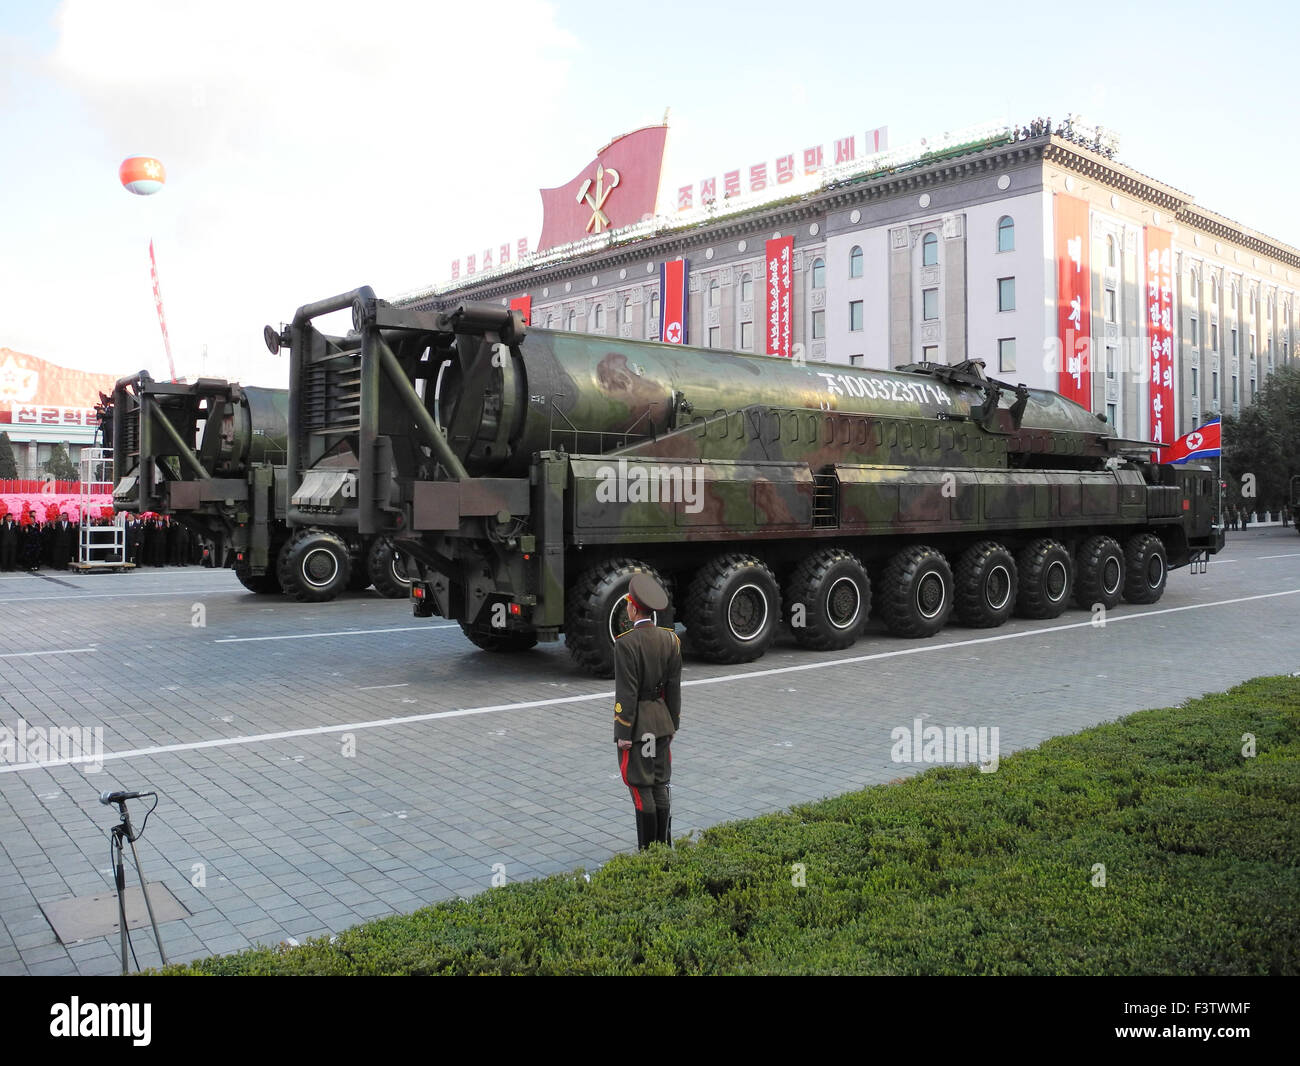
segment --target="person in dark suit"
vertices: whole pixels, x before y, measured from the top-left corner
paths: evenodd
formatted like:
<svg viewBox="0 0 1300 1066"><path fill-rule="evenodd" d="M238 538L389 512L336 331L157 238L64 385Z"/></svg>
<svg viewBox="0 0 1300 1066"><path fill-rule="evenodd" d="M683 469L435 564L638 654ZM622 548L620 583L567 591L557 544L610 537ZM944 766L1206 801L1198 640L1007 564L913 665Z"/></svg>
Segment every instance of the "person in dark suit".
<svg viewBox="0 0 1300 1066"><path fill-rule="evenodd" d="M66 570L75 555L76 543L76 529L69 520L67 513L63 511L58 522L54 524L51 534L51 563L57 569Z"/></svg>
<svg viewBox="0 0 1300 1066"><path fill-rule="evenodd" d="M22 536L22 565L24 569L31 571L39 570L41 565L43 540L43 532L41 523L36 519L36 514L33 510L28 516L28 523L23 527Z"/></svg>
<svg viewBox="0 0 1300 1066"><path fill-rule="evenodd" d="M627 598L627 615L634 625L615 640L615 694L614 731L621 775L634 801L639 849L645 849L653 842L670 843L670 814L671 740L680 727L680 694L682 663L680 642L674 630L656 627L654 612L667 609L669 601L665 590L649 574L639 573L632 577Z"/></svg>
<svg viewBox="0 0 1300 1066"><path fill-rule="evenodd" d="M0 521L0 569L7 572L12 571L16 568L20 538L20 530L12 514L7 512Z"/></svg>
<svg viewBox="0 0 1300 1066"><path fill-rule="evenodd" d="M125 561L134 564L138 564L138 556L141 526L141 521L138 515L130 515L126 521L124 533L124 543Z"/></svg>

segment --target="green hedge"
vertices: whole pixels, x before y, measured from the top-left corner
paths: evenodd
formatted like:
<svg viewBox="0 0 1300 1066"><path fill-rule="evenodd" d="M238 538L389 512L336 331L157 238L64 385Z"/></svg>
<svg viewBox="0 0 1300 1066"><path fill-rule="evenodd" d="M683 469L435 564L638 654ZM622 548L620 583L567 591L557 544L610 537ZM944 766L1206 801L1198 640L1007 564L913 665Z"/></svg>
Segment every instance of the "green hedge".
<svg viewBox="0 0 1300 1066"><path fill-rule="evenodd" d="M580 872L487 890L478 896L372 922L296 948L260 949L168 969L173 974L676 974L699 973L1098 974L1295 974L1300 965L1300 678L1264 678L1174 708L1146 711L1003 759L996 774L942 767L911 779L708 830L698 842L616 857L588 879ZM1257 756L1241 755L1246 732L1256 736ZM806 888L792 884L794 863L806 867ZM1097 863L1105 865L1106 886L1093 885Z"/></svg>

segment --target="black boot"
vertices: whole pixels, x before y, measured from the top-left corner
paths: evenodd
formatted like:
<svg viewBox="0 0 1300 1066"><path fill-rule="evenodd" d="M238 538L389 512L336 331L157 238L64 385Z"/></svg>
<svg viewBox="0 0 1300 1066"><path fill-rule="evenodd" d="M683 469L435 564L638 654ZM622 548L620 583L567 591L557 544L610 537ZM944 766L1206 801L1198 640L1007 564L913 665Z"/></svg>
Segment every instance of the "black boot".
<svg viewBox="0 0 1300 1066"><path fill-rule="evenodd" d="M657 829L654 841L671 846L671 818L670 807L666 805L660 805L657 814Z"/></svg>
<svg viewBox="0 0 1300 1066"><path fill-rule="evenodd" d="M637 811L636 815L638 842L639 850L645 850L657 839L658 825L658 816L656 812Z"/></svg>

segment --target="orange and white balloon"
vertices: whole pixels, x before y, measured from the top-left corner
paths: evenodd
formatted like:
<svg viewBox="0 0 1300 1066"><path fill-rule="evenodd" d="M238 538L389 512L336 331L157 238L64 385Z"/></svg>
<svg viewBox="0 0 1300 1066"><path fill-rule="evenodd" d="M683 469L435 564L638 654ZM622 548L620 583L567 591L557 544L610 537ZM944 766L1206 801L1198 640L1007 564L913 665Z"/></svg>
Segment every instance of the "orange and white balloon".
<svg viewBox="0 0 1300 1066"><path fill-rule="evenodd" d="M166 180L166 172L162 163L156 158L145 156L132 156L124 160L120 166L119 173L121 184L131 193L143 196L153 195L161 190Z"/></svg>

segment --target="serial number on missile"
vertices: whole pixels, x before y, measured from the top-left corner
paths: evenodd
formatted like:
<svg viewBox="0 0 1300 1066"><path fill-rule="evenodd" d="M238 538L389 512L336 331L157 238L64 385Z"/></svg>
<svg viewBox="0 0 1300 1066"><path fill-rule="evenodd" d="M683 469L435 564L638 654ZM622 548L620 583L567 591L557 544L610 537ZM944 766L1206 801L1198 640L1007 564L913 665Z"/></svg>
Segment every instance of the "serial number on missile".
<svg viewBox="0 0 1300 1066"><path fill-rule="evenodd" d="M952 398L944 389L928 383L862 378L822 372L817 372L825 381L828 392L832 395L902 402L929 403L952 406Z"/></svg>

